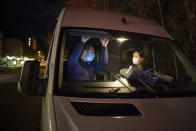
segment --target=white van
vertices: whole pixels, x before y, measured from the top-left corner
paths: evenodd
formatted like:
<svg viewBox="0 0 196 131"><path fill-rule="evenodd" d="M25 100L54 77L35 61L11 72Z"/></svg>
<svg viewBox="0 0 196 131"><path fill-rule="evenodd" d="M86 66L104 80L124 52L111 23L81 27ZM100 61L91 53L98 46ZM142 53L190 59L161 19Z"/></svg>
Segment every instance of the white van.
<svg viewBox="0 0 196 131"><path fill-rule="evenodd" d="M29 95L37 95L42 97L42 109L41 130L46 131L196 131L195 120L196 122L196 71L192 64L182 52L173 39L163 28L153 21L125 14L89 9L64 8L59 16L48 55L45 79L39 79L39 61L29 61L25 62L20 80L18 83L18 89L22 92ZM86 44L91 44L95 49L95 61L100 60L100 49L101 47L100 38L106 38L110 39L109 43L107 47L108 51L108 62L103 69L96 73L96 77L92 80L82 80L70 81L67 74L68 70L67 65L70 55L80 41L82 36L90 37ZM133 51L138 49L143 52L144 65L142 74L139 78L133 79L126 77L119 72L123 69L128 69L132 64L132 57Z"/></svg>

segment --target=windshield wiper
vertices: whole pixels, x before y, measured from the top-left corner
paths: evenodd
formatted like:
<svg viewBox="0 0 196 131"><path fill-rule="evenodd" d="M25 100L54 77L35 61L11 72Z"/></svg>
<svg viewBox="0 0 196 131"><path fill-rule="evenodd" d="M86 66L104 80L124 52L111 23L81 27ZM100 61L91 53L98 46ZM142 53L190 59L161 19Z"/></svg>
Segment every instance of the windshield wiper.
<svg viewBox="0 0 196 131"><path fill-rule="evenodd" d="M121 90L120 86L119 88L109 90L109 93L114 94Z"/></svg>

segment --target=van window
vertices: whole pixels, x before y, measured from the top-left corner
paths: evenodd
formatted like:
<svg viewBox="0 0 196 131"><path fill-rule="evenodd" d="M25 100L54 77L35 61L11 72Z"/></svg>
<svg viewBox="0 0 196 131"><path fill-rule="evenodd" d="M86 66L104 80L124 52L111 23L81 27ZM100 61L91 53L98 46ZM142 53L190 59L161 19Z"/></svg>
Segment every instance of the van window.
<svg viewBox="0 0 196 131"><path fill-rule="evenodd" d="M156 43L155 45L154 43L155 51L154 49L155 54L155 58L156 72L157 70L159 74L160 74L171 75L169 76L175 77L176 70L174 61L174 53L172 49L166 44L164 44Z"/></svg>
<svg viewBox="0 0 196 131"><path fill-rule="evenodd" d="M176 79L175 83L174 88L180 89L184 89L191 88L192 78L187 74L185 69L181 62L178 58L179 57L175 57L176 61Z"/></svg>
<svg viewBox="0 0 196 131"><path fill-rule="evenodd" d="M58 81L59 79L57 93L58 95L86 97L123 97L128 98L161 97L172 97L196 95L195 85L194 79L188 74L173 50L170 44L175 45L172 41L141 34L136 34L127 32L115 31L111 30L79 29L70 30L70 29L64 29L60 39L60 51L58 56L60 56L59 60ZM100 38L110 39L107 48L103 47ZM81 36L89 37L89 40L85 43L81 43ZM92 47L94 49L89 52L86 50ZM124 41L118 41L119 37L124 39ZM88 56L94 54L92 59ZM183 86L178 85L180 82ZM103 63L106 59L107 63ZM89 55L85 55L86 52ZM91 59L89 62L88 59Z"/></svg>

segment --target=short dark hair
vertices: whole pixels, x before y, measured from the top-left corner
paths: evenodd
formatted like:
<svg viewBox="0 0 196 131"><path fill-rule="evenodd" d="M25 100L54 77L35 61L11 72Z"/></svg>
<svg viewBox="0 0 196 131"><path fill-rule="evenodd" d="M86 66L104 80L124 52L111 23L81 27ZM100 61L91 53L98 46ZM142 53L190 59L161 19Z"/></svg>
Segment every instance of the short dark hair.
<svg viewBox="0 0 196 131"><path fill-rule="evenodd" d="M135 53L133 52L138 52L140 56L140 57L144 58L144 52L140 49L136 49L132 52Z"/></svg>
<svg viewBox="0 0 196 131"><path fill-rule="evenodd" d="M87 44L84 48L84 50L87 50L91 47L95 48L91 45L89 44Z"/></svg>

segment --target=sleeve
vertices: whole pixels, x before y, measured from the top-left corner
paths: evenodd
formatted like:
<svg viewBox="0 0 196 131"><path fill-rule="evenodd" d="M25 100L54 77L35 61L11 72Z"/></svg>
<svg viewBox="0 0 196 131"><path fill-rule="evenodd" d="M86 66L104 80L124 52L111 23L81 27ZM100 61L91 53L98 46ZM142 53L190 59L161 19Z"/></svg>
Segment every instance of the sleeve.
<svg viewBox="0 0 196 131"><path fill-rule="evenodd" d="M84 47L84 44L80 41L75 48L72 53L68 61L68 69L73 69L75 67L79 60L81 54Z"/></svg>
<svg viewBox="0 0 196 131"><path fill-rule="evenodd" d="M106 47L102 47L101 52L101 56L99 62L94 65L94 71L96 72L104 68L104 67L108 62L108 48Z"/></svg>

